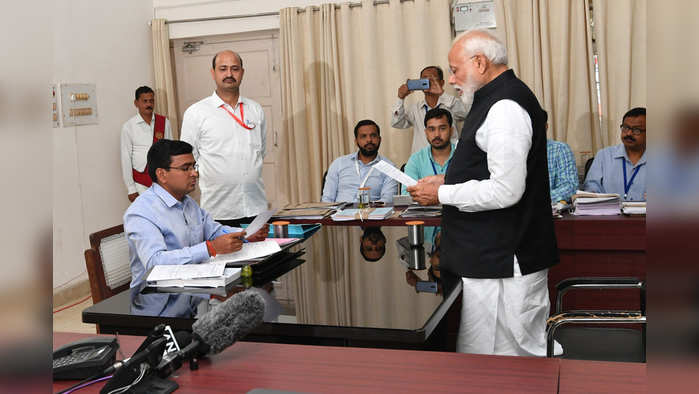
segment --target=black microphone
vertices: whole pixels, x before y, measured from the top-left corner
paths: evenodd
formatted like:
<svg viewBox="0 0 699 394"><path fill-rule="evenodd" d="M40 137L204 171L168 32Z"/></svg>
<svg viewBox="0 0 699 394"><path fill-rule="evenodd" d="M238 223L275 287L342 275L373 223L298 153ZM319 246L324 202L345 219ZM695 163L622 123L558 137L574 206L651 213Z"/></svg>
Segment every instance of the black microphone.
<svg viewBox="0 0 699 394"><path fill-rule="evenodd" d="M265 309L265 302L263 297L254 291L243 291L234 295L205 314L192 325L191 343L185 346L170 359L166 362L161 363L157 368L159 376L165 377L181 366L184 360L201 357L210 354L215 354L220 352L245 336L262 323ZM182 344L186 339L181 340L178 336L178 343Z"/></svg>

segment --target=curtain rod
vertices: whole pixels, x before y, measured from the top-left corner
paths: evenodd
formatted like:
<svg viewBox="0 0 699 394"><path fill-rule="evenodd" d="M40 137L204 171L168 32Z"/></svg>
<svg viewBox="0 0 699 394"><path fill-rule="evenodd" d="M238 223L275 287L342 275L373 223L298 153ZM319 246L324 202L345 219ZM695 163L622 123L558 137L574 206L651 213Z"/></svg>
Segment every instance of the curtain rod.
<svg viewBox="0 0 699 394"><path fill-rule="evenodd" d="M183 23L200 22L222 20L256 17L277 16L281 13L277 11L278 12L267 12L248 14L212 17L196 18L167 21L165 21L165 24L174 24ZM389 0L374 0L373 5L389 4ZM349 2L349 8L360 7L362 6L362 2ZM318 11L320 8L316 6L309 7L314 11ZM303 13L307 9L299 9L297 13ZM340 9L341 5L339 4L335 4L335 9ZM414 0L400 0L401 3Z"/></svg>

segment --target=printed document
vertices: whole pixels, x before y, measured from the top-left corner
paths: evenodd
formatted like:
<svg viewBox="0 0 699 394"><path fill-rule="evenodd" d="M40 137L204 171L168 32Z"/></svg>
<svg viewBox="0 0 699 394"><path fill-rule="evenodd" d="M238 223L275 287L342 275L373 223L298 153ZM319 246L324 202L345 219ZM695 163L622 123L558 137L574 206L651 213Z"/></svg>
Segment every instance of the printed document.
<svg viewBox="0 0 699 394"><path fill-rule="evenodd" d="M407 186L407 187L416 185L417 181L403 172L389 164L383 160L382 160L372 166L393 179Z"/></svg>
<svg viewBox="0 0 699 394"><path fill-rule="evenodd" d="M254 220L245 228L246 234L246 239L252 236L264 226L269 220L276 211L276 209L271 209L273 210L268 210L264 211L256 216Z"/></svg>
<svg viewBox="0 0 699 394"><path fill-rule="evenodd" d="M264 240L266 241L244 243L241 250L232 253L224 254L219 254L210 260L210 262L217 263L226 263L244 261L262 257L281 251L280 245L276 242L271 240Z"/></svg>

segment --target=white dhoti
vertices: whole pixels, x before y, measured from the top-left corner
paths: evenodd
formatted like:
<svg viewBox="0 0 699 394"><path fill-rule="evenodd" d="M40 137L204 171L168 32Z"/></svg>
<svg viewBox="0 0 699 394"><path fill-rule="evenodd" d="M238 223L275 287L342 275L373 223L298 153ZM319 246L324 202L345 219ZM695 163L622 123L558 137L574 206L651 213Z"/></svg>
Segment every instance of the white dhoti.
<svg viewBox="0 0 699 394"><path fill-rule="evenodd" d="M546 321L549 315L550 305L548 290L547 269L522 276L515 258L514 269L514 278L484 279L462 278L463 288L461 320L457 342L457 351L463 353L527 356L546 356ZM555 343L555 354L562 354L561 344Z"/></svg>

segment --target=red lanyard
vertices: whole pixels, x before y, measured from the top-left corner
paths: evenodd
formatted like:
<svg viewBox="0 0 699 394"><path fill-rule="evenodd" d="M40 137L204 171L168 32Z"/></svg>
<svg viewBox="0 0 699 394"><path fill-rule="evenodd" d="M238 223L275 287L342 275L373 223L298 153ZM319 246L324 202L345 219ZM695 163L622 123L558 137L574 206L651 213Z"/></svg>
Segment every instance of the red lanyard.
<svg viewBox="0 0 699 394"><path fill-rule="evenodd" d="M256 126L247 126L244 122L244 113L243 104L241 101L240 106L240 110L241 116L240 120L235 114L228 110L223 103L220 107L230 114L230 116L234 118L241 126L248 130L252 130Z"/></svg>

